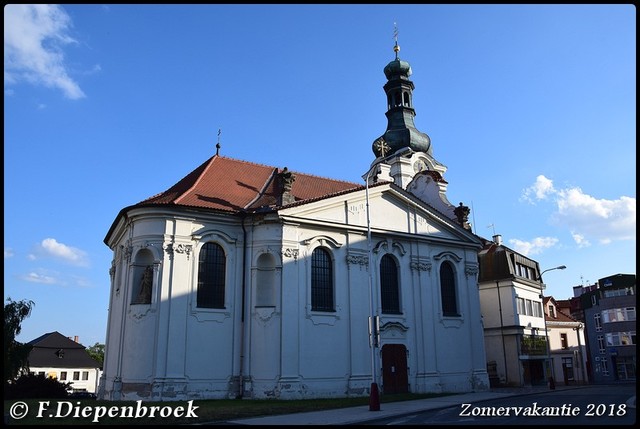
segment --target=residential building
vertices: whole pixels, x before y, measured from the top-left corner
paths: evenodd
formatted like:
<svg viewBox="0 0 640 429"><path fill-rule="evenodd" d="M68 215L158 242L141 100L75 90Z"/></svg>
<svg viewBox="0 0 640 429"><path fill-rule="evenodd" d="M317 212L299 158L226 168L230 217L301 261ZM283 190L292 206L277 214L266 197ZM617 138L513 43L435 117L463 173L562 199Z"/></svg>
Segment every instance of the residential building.
<svg viewBox="0 0 640 429"><path fill-rule="evenodd" d="M62 382L67 382L71 383L72 392L82 392L97 393L101 372L100 364L88 354L84 346L78 342L77 335L73 340L55 331L43 335L27 343L32 346L28 359L29 371L38 374L57 379Z"/></svg>
<svg viewBox="0 0 640 429"><path fill-rule="evenodd" d="M549 342L552 370L555 382L567 385L584 384L588 382L586 366L586 349L584 331L584 324L570 315L571 308L568 300L556 300L551 296L544 296L544 309Z"/></svg>
<svg viewBox="0 0 640 429"><path fill-rule="evenodd" d="M550 373L545 321L542 308L543 286L540 279L540 269L537 262L509 248L503 244L501 235L494 235L493 240L483 240L484 245L478 256L479 266L478 282L483 321L488 370L492 386L520 386L546 384Z"/></svg>
<svg viewBox="0 0 640 429"><path fill-rule="evenodd" d="M398 44L395 57L384 69L388 129L371 144L375 157L363 175L363 185L230 158L216 153L166 191L120 210L104 240L113 253L103 382L100 397L112 400L180 400L188 398L271 398L290 399L371 395L376 385L384 392L463 392L488 389L477 277L477 254L483 243L470 230L467 207L451 205L446 196L445 166L435 159L430 137L416 129L410 63L398 58Z"/></svg>
<svg viewBox="0 0 640 429"><path fill-rule="evenodd" d="M636 379L636 278L635 274L615 274L598 280L595 288L574 287L574 295L580 298L580 305L584 315L584 321L586 328L588 351L591 364L589 370L591 380L595 383L603 383Z"/></svg>

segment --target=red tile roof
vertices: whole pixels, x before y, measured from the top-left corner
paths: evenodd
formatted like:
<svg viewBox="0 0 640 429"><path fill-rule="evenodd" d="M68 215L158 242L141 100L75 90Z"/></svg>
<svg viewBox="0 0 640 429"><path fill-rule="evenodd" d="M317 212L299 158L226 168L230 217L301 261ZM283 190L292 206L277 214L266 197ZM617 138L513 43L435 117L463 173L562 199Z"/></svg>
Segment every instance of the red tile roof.
<svg viewBox="0 0 640 429"><path fill-rule="evenodd" d="M166 191L142 201L135 205L166 205L195 207L236 212L244 209L250 210L262 207L277 207L279 203L279 188L276 175L283 170L276 167L267 166L215 155L202 164ZM295 204L323 198L347 191L364 188L362 184L325 178L294 172L295 178L291 190L295 200Z"/></svg>
<svg viewBox="0 0 640 429"><path fill-rule="evenodd" d="M543 299L543 305L547 306L550 300L552 301L555 307L555 317L551 316L545 312L545 317L546 321L551 322L555 321L562 322L577 322L577 320L570 315L564 312L565 308L561 305L558 305L559 302L562 302L562 300L556 300L551 296L545 296Z"/></svg>

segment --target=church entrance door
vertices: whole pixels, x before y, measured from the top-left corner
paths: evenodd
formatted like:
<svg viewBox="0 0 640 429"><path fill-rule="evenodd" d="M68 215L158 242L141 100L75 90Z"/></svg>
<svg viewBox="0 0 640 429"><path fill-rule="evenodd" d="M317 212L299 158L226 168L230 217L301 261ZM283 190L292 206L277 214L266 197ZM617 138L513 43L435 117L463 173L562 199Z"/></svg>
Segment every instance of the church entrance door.
<svg viewBox="0 0 640 429"><path fill-rule="evenodd" d="M407 355L405 346L401 344L387 344L382 347L383 390L384 394L401 393L408 393Z"/></svg>

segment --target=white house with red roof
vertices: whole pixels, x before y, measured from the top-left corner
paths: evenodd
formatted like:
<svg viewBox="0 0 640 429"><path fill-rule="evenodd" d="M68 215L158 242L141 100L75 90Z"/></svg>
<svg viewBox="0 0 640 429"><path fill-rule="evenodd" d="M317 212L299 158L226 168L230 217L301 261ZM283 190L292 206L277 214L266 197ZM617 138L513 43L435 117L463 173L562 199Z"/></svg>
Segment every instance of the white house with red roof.
<svg viewBox="0 0 640 429"><path fill-rule="evenodd" d="M469 230L467 207L451 205L446 197L445 167L433 157L430 137L415 128L410 65L397 57L385 67L388 123L386 132L372 143L375 158L360 184L214 155L166 191L119 211L104 240L113 253L104 371L100 397L111 400L174 400L218 398L274 398L287 399L364 396L379 386L381 393L412 392L464 392L489 388L477 279L480 239Z"/></svg>
<svg viewBox="0 0 640 429"><path fill-rule="evenodd" d="M586 363L588 356L586 346L584 324L570 315L570 305L568 300L557 300L551 296L546 296L544 300L544 310L548 334L551 362L556 383L561 383L565 385L584 384L588 383Z"/></svg>

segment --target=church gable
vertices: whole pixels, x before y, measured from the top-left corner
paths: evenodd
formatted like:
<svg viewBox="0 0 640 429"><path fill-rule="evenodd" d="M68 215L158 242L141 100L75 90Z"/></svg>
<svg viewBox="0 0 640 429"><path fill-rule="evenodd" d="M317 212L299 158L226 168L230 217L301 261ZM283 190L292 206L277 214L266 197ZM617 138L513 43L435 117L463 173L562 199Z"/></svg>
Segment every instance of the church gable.
<svg viewBox="0 0 640 429"><path fill-rule="evenodd" d="M389 183L384 183L369 188L369 217L372 230L381 230L422 235L447 240L457 241L461 240L478 244L477 240L454 221L408 193ZM366 228L367 224L367 206L366 189L361 189L305 204L279 210L280 215L286 217L295 217L299 222L302 218L315 222L324 222Z"/></svg>

